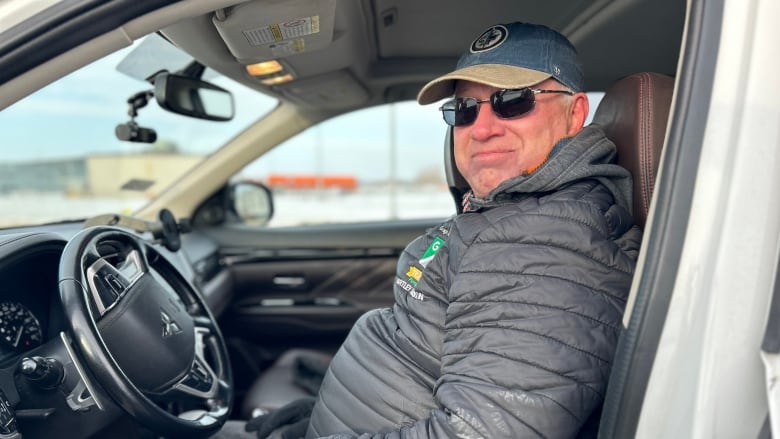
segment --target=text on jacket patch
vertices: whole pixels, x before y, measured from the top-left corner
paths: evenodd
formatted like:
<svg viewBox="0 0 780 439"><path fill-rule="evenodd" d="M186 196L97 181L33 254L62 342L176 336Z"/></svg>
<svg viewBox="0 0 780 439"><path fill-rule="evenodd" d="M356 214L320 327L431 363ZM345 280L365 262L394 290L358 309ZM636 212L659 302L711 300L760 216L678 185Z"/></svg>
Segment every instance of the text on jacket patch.
<svg viewBox="0 0 780 439"><path fill-rule="evenodd" d="M415 299L422 301L425 300L425 296L421 293L417 292L411 284L400 278L396 278L396 284L405 291L409 293L409 295Z"/></svg>

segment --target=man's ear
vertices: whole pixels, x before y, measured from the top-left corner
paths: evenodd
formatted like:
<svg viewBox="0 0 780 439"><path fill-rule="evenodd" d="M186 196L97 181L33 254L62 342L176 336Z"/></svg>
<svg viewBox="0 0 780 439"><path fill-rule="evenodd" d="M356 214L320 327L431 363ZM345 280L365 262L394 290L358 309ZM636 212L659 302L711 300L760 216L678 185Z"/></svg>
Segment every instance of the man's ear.
<svg viewBox="0 0 780 439"><path fill-rule="evenodd" d="M589 101L587 95L581 91L572 95L572 103L570 107L570 114L569 135L572 136L579 132L583 127L589 113Z"/></svg>

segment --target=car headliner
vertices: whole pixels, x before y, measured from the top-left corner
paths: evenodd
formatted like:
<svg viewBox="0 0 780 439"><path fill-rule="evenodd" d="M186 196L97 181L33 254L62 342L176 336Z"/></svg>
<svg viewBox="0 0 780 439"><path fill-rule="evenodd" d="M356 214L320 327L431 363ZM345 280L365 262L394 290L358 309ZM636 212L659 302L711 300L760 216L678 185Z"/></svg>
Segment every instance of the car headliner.
<svg viewBox="0 0 780 439"><path fill-rule="evenodd" d="M675 75L687 3L682 0L598 0L590 2L511 0L412 0L320 1L291 0L284 2L276 1L234 2L179 2L162 9L160 14L143 16L152 6L128 16L124 23L118 17L114 29L120 27L125 41L105 39L100 50L109 51L163 25L162 34L204 64L250 87L292 103L303 111L307 108L337 113L382 103L413 99L423 83L451 70L464 47L491 24L520 20L548 25L569 37L580 52L586 73L586 85L589 90L603 90L618 78L640 71L652 71ZM261 25L288 21L293 17L318 16L331 29L322 33L312 50L279 58L296 79L284 85L265 86L245 72L244 64L264 59L262 48L235 56L236 37L247 23ZM41 46L40 56L35 59L16 59L15 43L36 29L25 22L25 32L13 29L4 33L0 49L0 66L9 65L3 79L7 86L10 72L38 67L61 52L64 44L76 46L86 40L67 41L60 29L56 45L45 45L45 35L37 41ZM45 76L12 93L4 93L0 107L5 107L31 90L79 65L47 68ZM83 59L84 63L101 54L92 49ZM39 31L57 28L46 22L39 22ZM156 0L155 5L160 6L171 0ZM95 34L106 33L106 29L94 29ZM215 19L215 7L223 20Z"/></svg>

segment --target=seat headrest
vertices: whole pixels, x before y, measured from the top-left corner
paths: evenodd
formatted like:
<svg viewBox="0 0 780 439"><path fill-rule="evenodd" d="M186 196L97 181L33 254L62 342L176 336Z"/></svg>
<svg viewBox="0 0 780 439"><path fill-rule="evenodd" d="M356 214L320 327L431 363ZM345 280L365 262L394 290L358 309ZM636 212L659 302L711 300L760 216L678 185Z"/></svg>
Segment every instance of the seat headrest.
<svg viewBox="0 0 780 439"><path fill-rule="evenodd" d="M673 78L662 74L644 72L628 76L618 81L607 90L594 115L593 123L601 126L610 140L617 146L618 164L628 169L633 177L633 214L636 224L644 229L648 213L666 131L672 100L674 84Z"/></svg>

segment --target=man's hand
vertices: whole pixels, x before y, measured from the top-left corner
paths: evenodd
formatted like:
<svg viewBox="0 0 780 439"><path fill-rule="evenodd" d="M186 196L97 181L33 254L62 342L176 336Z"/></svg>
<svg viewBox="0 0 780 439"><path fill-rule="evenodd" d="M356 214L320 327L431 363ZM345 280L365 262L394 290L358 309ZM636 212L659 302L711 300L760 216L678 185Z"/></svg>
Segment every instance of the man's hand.
<svg viewBox="0 0 780 439"><path fill-rule="evenodd" d="M309 420L316 398L314 397L304 397L263 415L258 416L248 421L245 427L246 432L256 431L257 439L263 439L268 438L271 433L278 430L280 439L298 439L304 437L309 424Z"/></svg>

